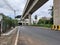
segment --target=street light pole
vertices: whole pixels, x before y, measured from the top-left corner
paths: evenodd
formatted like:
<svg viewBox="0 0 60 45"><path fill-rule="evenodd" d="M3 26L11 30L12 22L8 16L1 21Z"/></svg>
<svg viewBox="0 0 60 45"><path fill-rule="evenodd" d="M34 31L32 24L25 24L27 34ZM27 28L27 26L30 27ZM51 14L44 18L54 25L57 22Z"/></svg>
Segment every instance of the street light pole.
<svg viewBox="0 0 60 45"><path fill-rule="evenodd" d="M2 26L3 28L3 20L1 20L0 29L0 37L3 30Z"/></svg>
<svg viewBox="0 0 60 45"><path fill-rule="evenodd" d="M0 35L1 37L2 29L2 18L3 18L1 14L0 17Z"/></svg>
<svg viewBox="0 0 60 45"><path fill-rule="evenodd" d="M1 35L1 20L0 22L0 37Z"/></svg>
<svg viewBox="0 0 60 45"><path fill-rule="evenodd" d="M14 20L16 15L16 10L12 10L14 11ZM16 27L16 23L15 21L15 25Z"/></svg>
<svg viewBox="0 0 60 45"><path fill-rule="evenodd" d="M14 14L16 17L16 10L14 10Z"/></svg>

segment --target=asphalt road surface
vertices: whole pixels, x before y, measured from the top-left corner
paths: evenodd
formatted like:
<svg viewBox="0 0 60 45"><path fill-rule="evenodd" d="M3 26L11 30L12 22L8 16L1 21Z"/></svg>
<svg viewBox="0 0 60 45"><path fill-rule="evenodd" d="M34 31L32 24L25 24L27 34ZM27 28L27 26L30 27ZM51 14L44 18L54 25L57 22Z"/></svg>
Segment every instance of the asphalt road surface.
<svg viewBox="0 0 60 45"><path fill-rule="evenodd" d="M45 29L37 27L27 26L20 26L18 29L20 30L18 42L18 45L60 45L60 31L54 31L49 29Z"/></svg>
<svg viewBox="0 0 60 45"><path fill-rule="evenodd" d="M48 29L38 27L28 26L18 26L17 29L16 29L9 35L0 37L0 45L60 45L60 31L56 31ZM19 32L19 33L18 34L18 32ZM17 40L16 41L16 39L17 39Z"/></svg>

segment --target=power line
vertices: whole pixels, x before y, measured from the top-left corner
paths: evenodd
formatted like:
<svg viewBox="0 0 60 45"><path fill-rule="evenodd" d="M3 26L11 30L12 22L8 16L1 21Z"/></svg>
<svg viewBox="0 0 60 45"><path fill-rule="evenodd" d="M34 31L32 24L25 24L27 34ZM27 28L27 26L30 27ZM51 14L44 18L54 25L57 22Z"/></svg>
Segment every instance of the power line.
<svg viewBox="0 0 60 45"><path fill-rule="evenodd" d="M14 11L14 15L16 15L16 11L20 11L18 10L13 9L11 5L5 0L3 0L8 7L13 11Z"/></svg>
<svg viewBox="0 0 60 45"><path fill-rule="evenodd" d="M9 3L5 0L3 0L5 3L10 9L14 11L14 10Z"/></svg>

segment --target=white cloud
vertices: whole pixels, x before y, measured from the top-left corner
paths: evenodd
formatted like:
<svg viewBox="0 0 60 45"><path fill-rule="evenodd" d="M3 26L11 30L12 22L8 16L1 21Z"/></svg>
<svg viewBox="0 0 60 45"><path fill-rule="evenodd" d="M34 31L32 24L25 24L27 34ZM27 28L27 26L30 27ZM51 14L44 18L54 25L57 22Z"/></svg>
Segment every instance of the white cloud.
<svg viewBox="0 0 60 45"><path fill-rule="evenodd" d="M51 9L51 6L53 6L53 0L50 0L46 3L35 12L32 14L32 18L34 19L34 16L37 15L38 15L38 19L45 16L47 17L51 17L51 15L49 13L48 9Z"/></svg>
<svg viewBox="0 0 60 45"><path fill-rule="evenodd" d="M43 16L51 17L49 16L51 15L47 13L49 13L48 10L49 9L51 8L49 7L53 5L53 0L49 0L49 1L36 11L32 16L33 19L34 17L34 15L38 15L38 19ZM13 8L16 10L17 10L16 13L21 15L22 13L27 0L6 0L12 7ZM2 13L2 12L7 15L13 17L15 16L13 11L3 2L5 0L0 0L0 13ZM18 10L19 10L19 11L18 12Z"/></svg>
<svg viewBox="0 0 60 45"><path fill-rule="evenodd" d="M22 14L25 4L27 0L6 0L5 1L7 1L8 4L15 10L16 10L16 13L20 15ZM12 15L14 15L14 12L7 6L5 2L4 2L4 0L0 0L0 13L5 13L3 14L7 15L11 17L16 17Z"/></svg>

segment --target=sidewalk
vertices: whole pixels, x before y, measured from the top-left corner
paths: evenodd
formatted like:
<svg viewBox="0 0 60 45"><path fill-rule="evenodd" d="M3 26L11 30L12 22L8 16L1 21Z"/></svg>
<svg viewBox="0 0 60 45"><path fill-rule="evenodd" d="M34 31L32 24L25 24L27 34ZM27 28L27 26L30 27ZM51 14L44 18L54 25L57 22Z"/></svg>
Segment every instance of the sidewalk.
<svg viewBox="0 0 60 45"><path fill-rule="evenodd" d="M11 34L17 27L14 28L10 31L6 33L0 34L2 35L6 35L6 36Z"/></svg>
<svg viewBox="0 0 60 45"><path fill-rule="evenodd" d="M0 37L0 45L13 45L16 38L16 33L17 33L17 31L15 27L13 30L10 31L10 32L8 32L1 35L1 37ZM13 32L14 31L14 32ZM13 33L12 32L13 32Z"/></svg>

